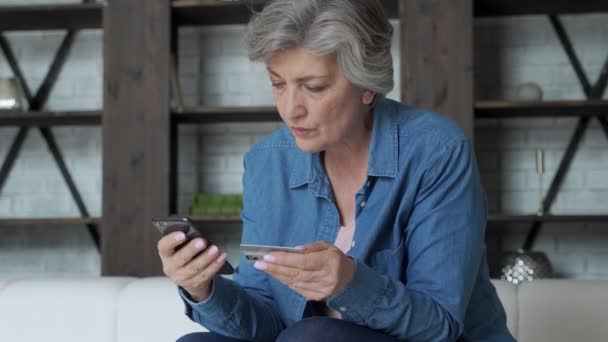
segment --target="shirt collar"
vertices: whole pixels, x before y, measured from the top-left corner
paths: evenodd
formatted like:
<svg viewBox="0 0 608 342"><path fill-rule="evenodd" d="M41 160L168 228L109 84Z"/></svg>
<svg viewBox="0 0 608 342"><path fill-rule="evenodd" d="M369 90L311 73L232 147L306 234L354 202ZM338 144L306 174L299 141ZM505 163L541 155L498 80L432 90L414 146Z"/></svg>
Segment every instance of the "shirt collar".
<svg viewBox="0 0 608 342"><path fill-rule="evenodd" d="M398 145L399 147L397 113L397 102L382 97L376 104L374 108L373 126L370 147L370 154L368 162L368 176L387 177L393 178L397 176L399 162L398 158L399 154Z"/></svg>
<svg viewBox="0 0 608 342"><path fill-rule="evenodd" d="M315 172L313 171L314 163L315 159L319 160L319 153L307 153L303 152L296 147L295 156L295 161L293 164L289 185L290 188L294 188L313 182Z"/></svg>
<svg viewBox="0 0 608 342"><path fill-rule="evenodd" d="M394 101L384 98L378 101L374 107L373 123L367 172L368 176L385 177L396 177L398 170L398 130L397 115ZM321 169L322 165L320 158L320 153L305 153L298 149L295 153L295 160L290 177L289 188L295 188L312 182L320 175L324 175Z"/></svg>

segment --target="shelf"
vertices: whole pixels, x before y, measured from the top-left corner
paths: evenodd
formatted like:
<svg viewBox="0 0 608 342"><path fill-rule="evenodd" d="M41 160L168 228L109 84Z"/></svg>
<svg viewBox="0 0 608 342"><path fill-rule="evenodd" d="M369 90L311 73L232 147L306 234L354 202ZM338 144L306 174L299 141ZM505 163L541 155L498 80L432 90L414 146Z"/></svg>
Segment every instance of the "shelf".
<svg viewBox="0 0 608 342"><path fill-rule="evenodd" d="M489 215L488 222L493 223L531 223L535 221L550 222L608 222L608 215L546 215L541 217L534 215ZM199 216L190 218L197 223L242 223L241 217L205 217Z"/></svg>
<svg viewBox="0 0 608 342"><path fill-rule="evenodd" d="M74 29L90 29L102 27L102 13L103 5L99 4L61 4L59 5L22 5L0 6L0 31L47 30Z"/></svg>
<svg viewBox="0 0 608 342"><path fill-rule="evenodd" d="M601 100L593 101L555 101L533 102L487 101L477 101L475 107L476 118L484 119L492 119L526 117L570 117L593 116L608 116L608 101ZM240 121L248 122L265 121L281 121L275 107L194 107L185 109L181 112L173 110L172 117L179 123L229 122Z"/></svg>
<svg viewBox="0 0 608 342"><path fill-rule="evenodd" d="M36 111L32 112L22 111L6 111L0 110L0 126L44 126L67 125L99 125L102 120L102 111Z"/></svg>
<svg viewBox="0 0 608 342"><path fill-rule="evenodd" d="M492 224L497 224L501 223L505 224L510 223L531 223L538 221L550 223L551 222L558 223L571 222L573 223L582 222L588 223L593 222L608 222L608 215L546 215L542 216L532 215L489 215L488 222Z"/></svg>
<svg viewBox="0 0 608 342"><path fill-rule="evenodd" d="M103 5L98 3L86 4L28 5L16 5L0 6L0 31L80 29L102 28L102 19ZM266 1L262 0L231 1L219 0L174 0L172 4L174 22L182 26L216 25L221 24L244 24L249 20L251 9L260 10ZM604 1L582 0L578 1L562 0L527 1L521 0L506 1L500 0L476 0L475 5L475 16L504 16L515 15L585 13L608 12L608 2ZM398 0L384 0L383 2L386 12L390 18L397 18L398 12Z"/></svg>
<svg viewBox="0 0 608 342"><path fill-rule="evenodd" d="M488 222L493 224L500 223L533 223L534 221L551 222L584 222L588 223L593 222L608 222L608 215L546 215L541 217L534 215L490 215L488 218ZM237 216L238 217L190 217L194 222L203 224L208 223L221 223L242 224L241 218Z"/></svg>
<svg viewBox="0 0 608 342"><path fill-rule="evenodd" d="M563 14L574 14L591 13L608 12L608 1L602 0L580 0L576 1L568 0L537 0L533 1L525 0L512 0L508 1L502 0L474 0L474 10L475 16L481 17L486 16L503 16L526 15Z"/></svg>
<svg viewBox="0 0 608 342"><path fill-rule="evenodd" d="M491 119L523 117L572 117L595 116L599 115L604 116L608 115L608 101L604 100L579 100L575 101L544 101L540 102L494 101L478 101L475 105L475 118L487 118Z"/></svg>
<svg viewBox="0 0 608 342"><path fill-rule="evenodd" d="M212 224L216 223L227 224L242 224L242 219L238 216L191 216L190 219L196 224L207 224L212 223Z"/></svg>
<svg viewBox="0 0 608 342"><path fill-rule="evenodd" d="M61 225L94 224L99 224L101 218L26 218L22 219L18 218L13 219L0 219L0 227L4 226L25 225Z"/></svg>
<svg viewBox="0 0 608 342"><path fill-rule="evenodd" d="M174 0L172 4L173 20L178 26L195 26L225 24L243 24L248 22L252 8L258 12L263 6L266 0L246 0L238 1L216 0ZM521 0L506 1L502 0L475 0L474 5L474 12L476 17L527 15L558 14L575 14L608 12L608 1L582 0L578 1L564 0L539 0L535 1ZM398 18L398 0L383 0L385 11L391 20Z"/></svg>
<svg viewBox="0 0 608 342"><path fill-rule="evenodd" d="M186 108L183 112L176 111L172 112L172 116L176 123L200 123L223 122L245 122L280 121L280 117L274 107L196 107L194 108Z"/></svg>
<svg viewBox="0 0 608 342"><path fill-rule="evenodd" d="M218 0L174 0L172 3L172 10L173 22L180 26L197 26L227 24L243 24L248 22L251 12L250 8L252 3L255 10L260 10L266 1L252 0L246 2L232 1L233 2Z"/></svg>
<svg viewBox="0 0 608 342"><path fill-rule="evenodd" d="M251 8L257 11L261 10L266 1L261 0L228 1L226 0L174 0L172 3L172 9L173 21L179 26L196 26L226 24L244 24L248 22L251 14ZM398 14L396 0L382 1L385 6L385 10L390 18L397 18Z"/></svg>

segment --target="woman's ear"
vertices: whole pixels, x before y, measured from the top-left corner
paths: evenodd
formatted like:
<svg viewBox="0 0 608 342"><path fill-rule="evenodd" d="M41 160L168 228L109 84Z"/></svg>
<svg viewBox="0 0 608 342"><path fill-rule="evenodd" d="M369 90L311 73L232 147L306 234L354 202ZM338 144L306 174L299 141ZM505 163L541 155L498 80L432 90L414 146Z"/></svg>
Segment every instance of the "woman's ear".
<svg viewBox="0 0 608 342"><path fill-rule="evenodd" d="M376 94L375 92L368 90L364 90L361 94L361 100L362 104L367 105L371 105L373 102L375 98Z"/></svg>

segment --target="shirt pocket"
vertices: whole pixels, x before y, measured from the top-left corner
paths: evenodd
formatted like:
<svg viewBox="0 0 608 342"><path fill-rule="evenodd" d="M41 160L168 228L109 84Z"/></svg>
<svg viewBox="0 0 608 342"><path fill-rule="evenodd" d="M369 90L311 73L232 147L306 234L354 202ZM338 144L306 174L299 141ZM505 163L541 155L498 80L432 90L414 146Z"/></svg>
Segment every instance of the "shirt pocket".
<svg viewBox="0 0 608 342"><path fill-rule="evenodd" d="M397 248L381 250L372 254L369 260L369 266L380 274L388 276L392 278L401 280L406 273L405 247L402 242Z"/></svg>

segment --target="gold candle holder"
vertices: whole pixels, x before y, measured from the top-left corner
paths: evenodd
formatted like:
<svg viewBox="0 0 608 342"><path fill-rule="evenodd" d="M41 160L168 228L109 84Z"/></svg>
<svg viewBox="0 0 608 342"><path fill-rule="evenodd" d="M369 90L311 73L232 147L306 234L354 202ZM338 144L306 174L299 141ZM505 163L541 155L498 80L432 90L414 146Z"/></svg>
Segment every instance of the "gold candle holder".
<svg viewBox="0 0 608 342"><path fill-rule="evenodd" d="M541 149L536 149L536 171L539 178L539 207L537 211L537 216L544 216L544 174L545 170L544 159L544 151Z"/></svg>

